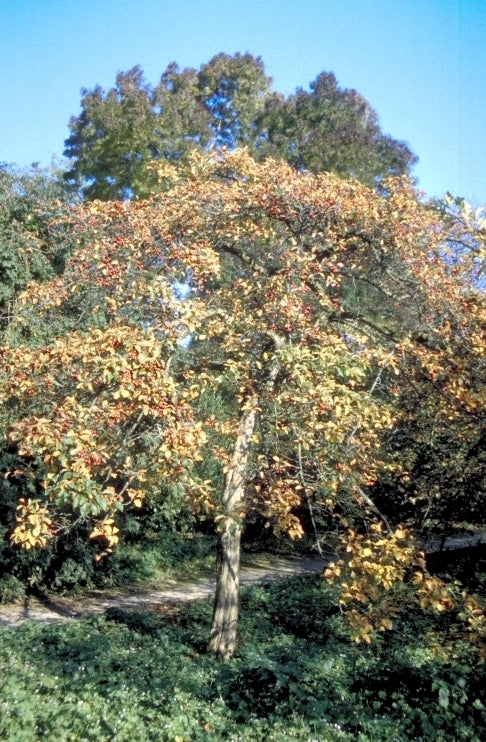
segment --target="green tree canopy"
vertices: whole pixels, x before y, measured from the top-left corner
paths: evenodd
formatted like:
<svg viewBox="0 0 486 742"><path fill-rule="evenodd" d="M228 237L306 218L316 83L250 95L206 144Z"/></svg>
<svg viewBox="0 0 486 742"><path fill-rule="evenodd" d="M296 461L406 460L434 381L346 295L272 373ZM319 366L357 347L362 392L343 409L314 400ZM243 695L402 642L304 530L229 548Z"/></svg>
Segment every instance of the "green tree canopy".
<svg viewBox="0 0 486 742"><path fill-rule="evenodd" d="M160 150L160 144L158 140L152 90L144 81L142 70L137 66L125 73L118 73L115 87L105 93L99 85L91 91L83 90L81 104L82 110L80 115L70 120L71 135L66 141L65 155L74 160L73 167L65 175L69 183L82 185L83 194L86 198L113 199L125 199L133 194L147 195L154 180L146 166L149 161L157 156Z"/></svg>
<svg viewBox="0 0 486 742"><path fill-rule="evenodd" d="M283 158L296 167L316 172L327 171L354 178L371 185L388 174L398 175L407 174L417 159L406 144L386 135L381 131L377 115L366 99L355 90L339 88L334 74L323 72L310 85L309 92L301 88L287 98L277 94L268 97L265 103L265 109L258 121L259 138L256 143L257 152Z"/></svg>
<svg viewBox="0 0 486 742"><path fill-rule="evenodd" d="M85 198L106 200L148 196L158 185L153 169L147 167L152 160L181 160L194 147L202 150L248 146L256 158L281 157L297 168L316 172L330 171L372 184L390 174L408 174L416 159L406 144L395 140L381 131L377 114L357 91L339 89L334 74L322 72L310 86L310 92L301 89L286 97L271 91L262 60L248 53L231 55L220 53L198 69L181 69L174 63L169 64L155 88L146 82L140 66L118 74L115 87L106 92L100 87L82 91L81 113L70 121L71 136L66 140L65 154L73 163L66 175L69 182L81 188Z"/></svg>
<svg viewBox="0 0 486 742"><path fill-rule="evenodd" d="M66 245L61 244L51 222L59 209L61 199L66 201L70 195L60 173L33 166L30 170L19 170L4 163L0 165L0 327L5 328L14 312L13 304L17 296L31 280L46 281L62 270L66 251Z"/></svg>

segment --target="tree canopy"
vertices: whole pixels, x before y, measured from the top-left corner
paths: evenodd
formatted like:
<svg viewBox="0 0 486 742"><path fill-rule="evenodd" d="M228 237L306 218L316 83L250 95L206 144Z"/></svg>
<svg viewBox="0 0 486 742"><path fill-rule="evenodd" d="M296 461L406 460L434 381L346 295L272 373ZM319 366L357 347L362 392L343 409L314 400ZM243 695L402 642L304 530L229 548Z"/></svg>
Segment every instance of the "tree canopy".
<svg viewBox="0 0 486 742"><path fill-rule="evenodd" d="M286 97L275 94L267 98L265 109L258 122L260 134L255 151L284 159L299 169L304 169L316 172L334 172L346 177L354 177L370 185L387 175L409 174L417 159L405 143L396 140L381 131L377 115L366 99L355 90L339 88L334 74L323 72L310 85L310 91L299 88L296 93Z"/></svg>
<svg viewBox="0 0 486 742"><path fill-rule="evenodd" d="M68 201L71 194L64 183L60 172L45 170L35 166L28 170L19 171L6 164L0 164L0 328L5 330L15 313L15 302L18 295L31 280L41 281L47 280L62 271L68 247L67 241L50 228L53 219L60 209L60 203Z"/></svg>
<svg viewBox="0 0 486 742"><path fill-rule="evenodd" d="M449 498L449 476L438 468L409 488L425 437L435 448L449 444L453 429L459 443L454 452L456 470L484 444L486 311L477 276L484 235L479 226L445 215L421 202L407 178L388 178L379 189L329 173L313 174L269 158L257 163L244 149L230 152L193 153L178 165L164 161L151 172L165 184L150 199L103 203L98 201L68 209L56 222L78 240L61 275L44 285L32 283L20 298L11 332L16 341L2 349L1 382L5 436L26 462L23 477L36 470L41 477L39 496L20 500L12 541L28 548L43 544L80 517L89 523L102 555L117 543L117 512L139 504L148 488L171 480L191 509L212 516L220 534L219 573L209 651L224 660L234 653L238 607L238 571L241 528L249 513L260 512L275 529L296 538L302 534L301 508L318 508L341 529L351 560L337 561L328 571L329 580L343 580L343 592L355 638L367 640L392 625L395 609L387 596L393 585L414 575L418 605L443 610L465 600L465 625L473 638L481 635L481 612L474 599L428 577L418 537L437 500ZM396 483L402 508L396 508L397 494L383 496L389 481ZM469 236L470 250L457 251L459 231ZM224 395L225 404L208 409L210 394ZM207 460L212 460L211 478L205 475Z"/></svg>
<svg viewBox="0 0 486 742"><path fill-rule="evenodd" d="M262 60L248 53L231 55L222 53L215 56L198 70L191 68L180 70L176 63L169 64L156 87L147 84L140 66L117 75L115 87L106 92L100 86L82 92L81 113L70 120L71 135L66 141L65 155L72 161L71 169L66 173L67 181L81 188L85 198L104 200L147 196L158 186L153 171L148 165L152 161L176 161L186 157L193 147L202 151L249 146L255 158L282 157L295 167L316 172L329 171L356 178L371 185L390 174L409 174L416 159L406 144L384 134L380 128L377 114L363 97L354 90L340 89L333 73L321 73L310 86L310 91L300 89L287 97L271 91L271 80L266 76Z"/></svg>

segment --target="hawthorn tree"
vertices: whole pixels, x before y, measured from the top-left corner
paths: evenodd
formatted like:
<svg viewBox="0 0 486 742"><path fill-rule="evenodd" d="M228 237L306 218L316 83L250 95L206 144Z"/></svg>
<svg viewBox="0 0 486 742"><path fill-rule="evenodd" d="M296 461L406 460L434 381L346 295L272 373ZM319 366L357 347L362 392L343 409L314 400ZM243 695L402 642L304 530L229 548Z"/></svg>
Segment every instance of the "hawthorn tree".
<svg viewBox="0 0 486 742"><path fill-rule="evenodd" d="M485 388L470 384L471 376L450 380L447 375L460 327L465 373L481 362L485 329L483 296L465 283L470 271L466 260L453 270L448 259L447 226L441 216L422 203L408 180L390 178L379 191L329 174L311 175L274 160L257 163L243 150L205 155L195 152L183 168L162 164L153 168L165 189L146 201L85 204L63 217L80 241L62 275L43 287L32 283L23 296L15 326L18 339L60 315L58 337L34 350L19 343L2 349L2 390L6 436L33 466L43 464L41 496L20 501L12 540L28 548L41 544L78 517L90 520L102 554L117 542L116 511L140 503L146 487L167 478L177 483L190 508L212 514L219 533L217 584L209 650L218 659L227 660L236 648L240 544L243 521L251 509L262 513L276 530L297 538L303 531L295 511L303 504L317 504L340 522L353 560L335 563L327 573L332 581L349 572L342 586L355 638L369 640L375 630L390 628L394 616L387 589L415 571L418 603L445 610L455 602L447 587L429 578L414 535L373 499L373 489L384 472L406 478L409 465L383 444L400 420L402 384L423 385L440 399L454 399L458 411L480 410ZM466 623L475 637L481 630L480 608L470 601ZM223 390L228 403L208 415L205 395ZM211 457L220 476L205 481L199 464L202 456Z"/></svg>
<svg viewBox="0 0 486 742"><path fill-rule="evenodd" d="M395 427L384 442L393 457L403 462L406 472L396 476L391 472L382 475L373 495L378 502L391 502L403 521L422 527L425 532L434 529L446 534L459 523L482 523L486 480L486 441L484 433L484 412L482 391L485 383L484 357L481 348L484 342L484 310L483 281L485 262L486 224L484 209L473 209L462 200L447 196L444 201L434 206L443 223L437 226L444 238L443 257L448 267L446 300L452 309L439 334L434 326L445 311L431 300L421 322L411 326L415 347L414 373L410 377L404 376L400 385L399 414Z"/></svg>

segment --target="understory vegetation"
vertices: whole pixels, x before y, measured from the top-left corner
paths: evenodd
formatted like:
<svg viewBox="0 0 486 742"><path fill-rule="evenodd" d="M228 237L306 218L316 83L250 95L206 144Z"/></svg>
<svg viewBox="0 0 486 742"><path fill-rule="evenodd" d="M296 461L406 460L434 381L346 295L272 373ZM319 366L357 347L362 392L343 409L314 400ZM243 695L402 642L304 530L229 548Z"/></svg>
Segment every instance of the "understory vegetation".
<svg viewBox="0 0 486 742"><path fill-rule="evenodd" d="M122 543L112 556L97 564L93 559L94 550L89 543L80 539L56 550L34 552L6 554L0 567L4 573L0 578L0 603L10 603L21 600L27 595L40 595L56 592L78 592L88 589L142 585L146 588L168 577L183 577L189 574L203 574L215 568L215 537L203 534L183 534L168 531L149 540Z"/></svg>
<svg viewBox="0 0 486 742"><path fill-rule="evenodd" d="M216 545L217 535L212 524L198 521L189 514L171 515L170 521L159 505L148 502L137 513L126 513L120 521L123 535L116 549L102 560L95 561L97 546L87 537L86 526L82 525L42 549L22 550L12 547L6 536L8 528L0 522L0 536L5 536L0 542L0 605L22 600L29 595L41 596L56 593L79 593L88 589L135 586L146 589L166 579L184 579L207 575L214 576L216 565ZM315 545L311 536L295 541L277 537L264 527L264 521L255 519L246 527L244 545L246 554L259 553L286 555L315 555ZM0 512L9 505L0 483ZM329 533L326 538L328 547L333 536Z"/></svg>
<svg viewBox="0 0 486 742"><path fill-rule="evenodd" d="M0 738L6 742L31 742L37 740L140 742L187 742L195 740L225 740L251 742L401 742L407 740L469 740L479 742L486 736L486 666L477 663L453 615L403 609L393 632L385 632L370 647L351 642L341 616L336 591L317 574L244 589L242 596L240 641L234 658L228 663L217 663L206 652L200 636L206 636L212 616L210 600L162 607L153 611L112 607L105 616L65 624L45 626L28 622L15 629L0 629L0 666L3 680L0 695Z"/></svg>

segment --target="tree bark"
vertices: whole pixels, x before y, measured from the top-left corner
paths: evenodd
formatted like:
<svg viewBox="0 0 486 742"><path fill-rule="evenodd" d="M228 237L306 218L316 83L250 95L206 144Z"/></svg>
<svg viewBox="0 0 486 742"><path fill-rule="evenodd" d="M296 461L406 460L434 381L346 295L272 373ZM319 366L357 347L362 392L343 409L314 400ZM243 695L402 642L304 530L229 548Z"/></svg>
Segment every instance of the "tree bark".
<svg viewBox="0 0 486 742"><path fill-rule="evenodd" d="M234 446L227 474L223 499L223 517L220 523L221 528L218 546L218 556L215 597L212 623L207 652L222 662L230 659L236 648L239 599L240 548L242 527L242 520L245 502L245 489L247 469L251 446L251 438L255 428L258 400L255 394L248 402L247 406L240 420L237 437Z"/></svg>

